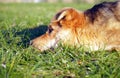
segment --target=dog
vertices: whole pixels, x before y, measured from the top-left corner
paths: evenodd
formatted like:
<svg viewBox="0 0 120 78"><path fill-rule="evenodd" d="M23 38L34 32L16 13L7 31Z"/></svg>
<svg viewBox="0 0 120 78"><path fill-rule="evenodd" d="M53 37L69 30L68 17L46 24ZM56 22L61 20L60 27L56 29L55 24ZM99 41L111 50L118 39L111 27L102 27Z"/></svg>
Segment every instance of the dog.
<svg viewBox="0 0 120 78"><path fill-rule="evenodd" d="M79 11L73 8L64 8L55 14L50 23L48 26L48 31L47 29L46 33L41 36L34 39L30 42L32 46L40 50L40 51L44 51L48 49L56 47L59 43L64 44L62 45L67 45L81 47L81 46L85 48L86 51L90 51L105 50L115 50L120 51L120 1L115 1L117 2L104 2L96 5L92 7L92 8L85 11Z"/></svg>

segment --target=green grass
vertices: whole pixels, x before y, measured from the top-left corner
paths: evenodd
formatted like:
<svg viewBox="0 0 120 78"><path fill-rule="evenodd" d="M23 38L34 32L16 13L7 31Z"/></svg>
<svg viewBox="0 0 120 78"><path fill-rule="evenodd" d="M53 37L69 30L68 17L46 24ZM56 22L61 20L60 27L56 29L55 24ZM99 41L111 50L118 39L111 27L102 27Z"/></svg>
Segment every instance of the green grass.
<svg viewBox="0 0 120 78"><path fill-rule="evenodd" d="M0 78L64 78L62 77L67 78L73 77L78 78L120 78L120 52L112 51L114 52L109 52L102 50L103 51L89 52L85 52L83 48L76 48L64 46L61 46L52 51L50 50L44 51L46 52L41 53L37 50L29 46L29 41L34 38L44 33L46 29L46 25L48 25L50 21L50 20L56 12L60 9L64 7L73 7L82 10L92 7L92 5L84 4L61 4L63 3L57 4L49 4L45 3L37 4L24 4L26 3L18 4L2 4L1 2L0 7Z"/></svg>

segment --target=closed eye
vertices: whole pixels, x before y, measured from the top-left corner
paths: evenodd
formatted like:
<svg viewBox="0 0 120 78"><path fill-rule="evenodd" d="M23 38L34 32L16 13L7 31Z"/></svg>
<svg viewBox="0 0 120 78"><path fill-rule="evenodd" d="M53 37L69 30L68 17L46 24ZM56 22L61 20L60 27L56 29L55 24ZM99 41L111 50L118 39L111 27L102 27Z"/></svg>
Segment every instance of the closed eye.
<svg viewBox="0 0 120 78"><path fill-rule="evenodd" d="M50 28L49 26L48 31L50 34L53 30L53 28L51 27Z"/></svg>
<svg viewBox="0 0 120 78"><path fill-rule="evenodd" d="M59 22L58 21L58 26L61 27L62 27L61 23Z"/></svg>

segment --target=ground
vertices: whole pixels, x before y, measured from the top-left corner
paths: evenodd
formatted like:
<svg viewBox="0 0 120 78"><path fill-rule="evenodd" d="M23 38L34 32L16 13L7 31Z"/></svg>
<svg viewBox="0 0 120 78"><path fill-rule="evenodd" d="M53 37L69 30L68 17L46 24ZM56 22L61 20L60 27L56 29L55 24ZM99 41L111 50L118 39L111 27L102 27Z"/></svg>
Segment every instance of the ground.
<svg viewBox="0 0 120 78"><path fill-rule="evenodd" d="M93 6L92 4L64 4L60 3L54 4L42 3L36 4L28 3L30 4L24 3L16 3L18 4L12 3L5 3L7 4L0 3L0 78L73 78L120 78L120 52L114 51L111 52L102 50L101 51L91 52L85 52L83 48L82 47L78 48L74 48L69 46L60 46L54 50L48 50L42 53L36 49L32 48L34 47L29 46L29 41L34 38L44 33L45 32L50 21L50 20L58 10L64 7L72 7L76 8L80 10L84 10L89 8Z"/></svg>

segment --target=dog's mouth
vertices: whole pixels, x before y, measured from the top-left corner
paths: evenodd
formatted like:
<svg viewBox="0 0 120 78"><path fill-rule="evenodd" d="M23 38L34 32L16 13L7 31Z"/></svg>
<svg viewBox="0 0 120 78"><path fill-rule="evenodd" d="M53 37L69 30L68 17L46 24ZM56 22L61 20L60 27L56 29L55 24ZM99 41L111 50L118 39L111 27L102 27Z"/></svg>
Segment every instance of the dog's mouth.
<svg viewBox="0 0 120 78"><path fill-rule="evenodd" d="M58 46L59 39L55 38L50 38L49 36L45 36L44 38L44 35L40 37L32 40L30 41L30 45L40 50L40 51L44 51L49 49L53 49L52 50Z"/></svg>

